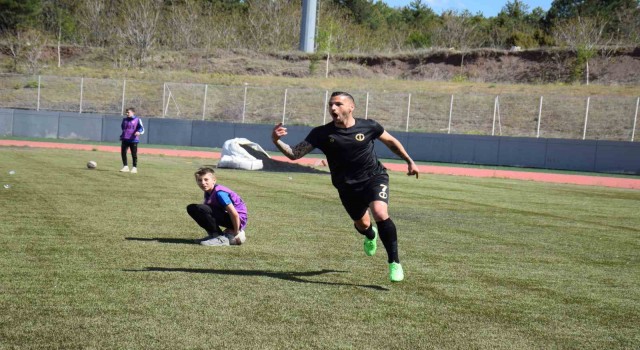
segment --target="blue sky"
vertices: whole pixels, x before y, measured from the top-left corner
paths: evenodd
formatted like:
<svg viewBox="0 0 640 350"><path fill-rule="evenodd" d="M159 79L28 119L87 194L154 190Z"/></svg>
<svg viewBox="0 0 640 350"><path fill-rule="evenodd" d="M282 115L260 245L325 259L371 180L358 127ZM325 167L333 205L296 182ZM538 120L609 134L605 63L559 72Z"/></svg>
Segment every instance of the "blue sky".
<svg viewBox="0 0 640 350"><path fill-rule="evenodd" d="M485 17L493 17L497 15L508 1L509 0L421 0L438 14L439 14L444 10L452 9L457 10L468 10L474 14L481 11ZM541 7L544 11L548 11L553 0L523 0L522 2L528 5L530 11L537 7ZM412 0L382 0L391 7L401 7L408 6Z"/></svg>

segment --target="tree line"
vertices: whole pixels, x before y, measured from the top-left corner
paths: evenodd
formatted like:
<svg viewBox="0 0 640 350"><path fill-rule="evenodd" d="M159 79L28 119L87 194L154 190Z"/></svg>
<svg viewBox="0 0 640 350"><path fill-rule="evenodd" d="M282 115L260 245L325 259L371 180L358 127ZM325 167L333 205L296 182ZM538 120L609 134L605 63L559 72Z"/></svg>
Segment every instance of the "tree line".
<svg viewBox="0 0 640 350"><path fill-rule="evenodd" d="M154 50L189 50L242 49L269 52L298 50L302 0L0 0L0 40L4 50L13 60L15 71L23 64L31 71L37 68L44 47L58 47L68 45L103 48L106 56L117 66L142 66ZM495 18L467 11L447 10L437 15L423 0L413 0L407 7L393 8L380 1L366 0L318 0L316 51L320 54L349 53L383 53L406 52L431 48L453 48L464 52L476 48L508 49L514 47L525 49L544 47L568 47L578 52L578 58L587 62L599 47L640 45L640 0L554 0L548 12L539 7L531 9L520 0L508 0Z"/></svg>

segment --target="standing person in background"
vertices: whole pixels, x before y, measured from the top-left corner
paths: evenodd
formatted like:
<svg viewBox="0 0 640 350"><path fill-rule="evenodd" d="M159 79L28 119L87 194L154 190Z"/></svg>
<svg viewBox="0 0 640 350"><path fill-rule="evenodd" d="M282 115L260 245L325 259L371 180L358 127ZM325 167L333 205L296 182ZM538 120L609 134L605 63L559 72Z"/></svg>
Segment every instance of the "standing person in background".
<svg viewBox="0 0 640 350"><path fill-rule="evenodd" d="M389 267L389 277L392 282L398 282L404 280L404 272L399 260L396 227L388 213L389 177L384 167L378 159L374 149L374 140L378 139L394 153L404 160L408 166L407 175L418 177L418 168L399 141L391 135L378 123L370 119L353 118L355 103L353 97L345 92L333 92L328 106L333 122L312 129L304 140L292 148L280 139L287 134L287 130L281 123L275 126L272 132L272 141L284 155L293 160L301 158L315 148L319 149L326 155L331 174L332 182L337 190L343 206L353 221L356 230L364 236L364 252L368 257L376 253L378 233L387 252ZM376 227L372 226L370 214L376 222Z"/></svg>
<svg viewBox="0 0 640 350"><path fill-rule="evenodd" d="M137 151L140 135L144 134L144 128L141 119L135 115L135 108L128 108L126 111L126 116L122 121L121 125L122 133L120 136L121 144L121 155L123 167L120 171L125 172L137 173ZM132 163L132 168L129 170L127 159L127 150L131 149Z"/></svg>

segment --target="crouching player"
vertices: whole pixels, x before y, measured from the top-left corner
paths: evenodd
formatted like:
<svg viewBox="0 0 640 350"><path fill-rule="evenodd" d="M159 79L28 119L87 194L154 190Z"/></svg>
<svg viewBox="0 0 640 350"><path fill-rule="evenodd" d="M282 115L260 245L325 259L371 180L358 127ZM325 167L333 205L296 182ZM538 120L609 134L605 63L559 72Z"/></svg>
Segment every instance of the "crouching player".
<svg viewBox="0 0 640 350"><path fill-rule="evenodd" d="M245 203L239 195L230 189L217 183L217 179L214 170L209 167L202 167L195 172L195 179L198 186L204 193L204 202L201 204L189 204L186 209L188 213L195 222L207 232L207 236L195 241L202 245L209 246L218 246L239 245L245 242L246 238L244 230L247 223L247 209ZM221 226L225 228L223 232Z"/></svg>

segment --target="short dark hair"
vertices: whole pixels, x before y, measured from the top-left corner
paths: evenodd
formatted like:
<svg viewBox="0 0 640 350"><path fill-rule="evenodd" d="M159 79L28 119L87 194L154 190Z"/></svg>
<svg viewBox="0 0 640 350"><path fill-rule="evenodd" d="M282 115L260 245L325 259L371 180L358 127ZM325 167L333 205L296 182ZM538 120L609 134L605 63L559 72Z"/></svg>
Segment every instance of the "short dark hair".
<svg viewBox="0 0 640 350"><path fill-rule="evenodd" d="M134 113L135 113L135 109L132 107L130 107L126 109L127 112L130 111Z"/></svg>
<svg viewBox="0 0 640 350"><path fill-rule="evenodd" d="M331 97L340 96L344 96L350 99L354 104L355 106L355 101L353 97L353 96L346 92L340 91L336 91L331 94Z"/></svg>
<svg viewBox="0 0 640 350"><path fill-rule="evenodd" d="M197 178L205 175L209 173L215 176L215 172L213 168L209 166L205 166L197 169L197 170L194 174L195 177Z"/></svg>

